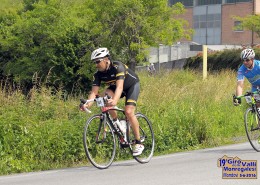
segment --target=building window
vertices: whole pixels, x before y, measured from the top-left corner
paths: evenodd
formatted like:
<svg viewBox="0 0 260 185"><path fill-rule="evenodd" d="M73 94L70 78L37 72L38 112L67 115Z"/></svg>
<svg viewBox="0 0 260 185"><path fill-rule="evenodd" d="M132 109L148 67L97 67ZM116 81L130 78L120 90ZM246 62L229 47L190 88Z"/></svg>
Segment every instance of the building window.
<svg viewBox="0 0 260 185"><path fill-rule="evenodd" d="M207 28L220 28L221 26L221 14L209 14L207 15L194 15L193 18L193 27L194 29Z"/></svg>
<svg viewBox="0 0 260 185"><path fill-rule="evenodd" d="M170 0L168 1L170 6L171 6L179 2L183 4L185 7L189 7L193 6L193 0Z"/></svg>
<svg viewBox="0 0 260 185"><path fill-rule="evenodd" d="M243 31L243 27L242 26L241 21L235 21L234 24L234 31L237 32L242 32Z"/></svg>
<svg viewBox="0 0 260 185"><path fill-rule="evenodd" d="M222 0L198 0L198 6L203 5L207 5L218 4L222 4Z"/></svg>
<svg viewBox="0 0 260 185"><path fill-rule="evenodd" d="M251 2L253 0L225 0L226 3L231 3L244 2Z"/></svg>
<svg viewBox="0 0 260 185"><path fill-rule="evenodd" d="M194 5L193 0L168 0L169 7L170 6L171 6L179 2L183 4L186 7L193 7ZM197 0L198 4L197 4L198 6L205 5L222 4L222 0ZM223 3L228 4L234 3L247 2L251 2L254 0L224 0Z"/></svg>

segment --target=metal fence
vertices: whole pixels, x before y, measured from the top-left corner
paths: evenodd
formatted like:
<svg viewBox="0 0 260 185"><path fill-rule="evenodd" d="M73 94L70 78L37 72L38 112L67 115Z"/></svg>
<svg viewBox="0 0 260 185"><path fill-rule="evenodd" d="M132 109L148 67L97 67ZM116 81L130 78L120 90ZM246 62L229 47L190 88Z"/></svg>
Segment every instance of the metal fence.
<svg viewBox="0 0 260 185"><path fill-rule="evenodd" d="M162 69L164 70L168 70L170 71L175 69L182 70L184 66L186 63L187 58L183 58L185 59L181 59L167 62L159 63L154 63L154 65L156 72L158 72L162 70ZM139 72L142 71L147 71L147 66L136 66L135 70Z"/></svg>
<svg viewBox="0 0 260 185"><path fill-rule="evenodd" d="M155 67L156 71L160 71L161 68L169 70L176 69L182 69L186 62L186 59L190 57L195 56L197 55L199 51L190 51L190 45L197 45L197 43L191 42L179 42L174 45L168 46L163 45L159 45L157 48L155 47L150 48L150 51L148 59L149 63L153 63ZM147 70L147 66L136 66L136 71L140 71Z"/></svg>
<svg viewBox="0 0 260 185"><path fill-rule="evenodd" d="M149 63L153 63L157 71L160 71L161 67L167 70L178 69L183 69L183 67L186 63L187 58L195 56L200 52L203 52L201 51L190 51L190 45L199 45L198 43L192 42L178 42L177 44L170 46L159 45L157 48L155 47L150 48L150 54L147 60ZM240 45L208 45L208 51L219 51L227 49L240 49L243 47ZM138 71L147 70L147 66L136 66L136 70Z"/></svg>
<svg viewBox="0 0 260 185"><path fill-rule="evenodd" d="M192 45L195 43L191 42L179 42L179 43L169 46L160 45L156 48L154 47L150 48L150 54L148 60L151 63L162 63L177 60L191 57L197 55L198 51L190 51L190 45Z"/></svg>

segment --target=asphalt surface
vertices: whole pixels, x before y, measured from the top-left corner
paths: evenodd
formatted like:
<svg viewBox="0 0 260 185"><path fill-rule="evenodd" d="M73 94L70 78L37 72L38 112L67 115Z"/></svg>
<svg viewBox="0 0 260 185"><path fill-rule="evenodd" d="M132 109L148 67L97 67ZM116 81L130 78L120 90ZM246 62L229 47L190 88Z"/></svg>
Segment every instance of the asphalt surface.
<svg viewBox="0 0 260 185"><path fill-rule="evenodd" d="M107 170L99 170L92 166L85 166L77 168L62 169L13 175L5 176L0 176L0 185L176 185L247 185L259 185L260 181L259 170L260 152L255 152L249 143L241 143L243 144L238 144L208 149L199 150L155 157L147 164L140 164L134 160L118 162L113 163ZM219 159L225 160L228 156L234 164L235 160L245 162L239 164L249 164L250 169L255 169L258 171L253 173L257 175L255 179L226 179L222 177L223 167L218 167L218 164L222 164ZM249 174L249 172L244 172L244 174Z"/></svg>

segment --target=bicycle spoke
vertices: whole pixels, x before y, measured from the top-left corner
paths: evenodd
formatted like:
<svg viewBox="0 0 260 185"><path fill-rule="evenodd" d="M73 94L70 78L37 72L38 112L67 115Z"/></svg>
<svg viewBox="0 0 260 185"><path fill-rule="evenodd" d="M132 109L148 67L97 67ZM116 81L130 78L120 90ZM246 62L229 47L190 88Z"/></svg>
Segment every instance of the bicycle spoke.
<svg viewBox="0 0 260 185"><path fill-rule="evenodd" d="M252 112L252 108L248 108L245 114L245 127L248 139L251 145L255 150L259 152L260 150L260 135L259 120L256 113L253 110Z"/></svg>
<svg viewBox="0 0 260 185"><path fill-rule="evenodd" d="M154 149L154 136L151 124L148 119L143 115L139 113L135 115L136 116L138 120L140 129L139 129L141 141L145 148L144 149L141 155L139 156L134 157L137 161L141 163L148 163L153 155ZM130 145L131 147L134 143L135 139L134 134L130 126L130 131L128 128L129 136Z"/></svg>
<svg viewBox="0 0 260 185"><path fill-rule="evenodd" d="M100 169L104 169L109 167L112 163L115 157L117 144L115 139L118 138L121 149L129 147L132 154L132 148L135 144L135 137L132 128L127 123L127 139L117 132L112 124L112 121L108 111L113 110L119 112L121 112L121 116L125 117L125 110L115 107L105 107L104 104L98 103L97 104L101 109L102 113L100 114L94 115L88 119L84 128L83 141L85 152L90 163L96 167ZM137 113L136 116L139 122L140 142L145 146L142 154L133 158L140 163L145 163L149 162L153 155L155 142L154 141L154 135L151 124L147 117L140 113ZM92 102L101 102L107 100L109 96L101 97L95 96L97 97L92 99L86 100L81 100L82 109L89 113L90 111L83 105Z"/></svg>
<svg viewBox="0 0 260 185"><path fill-rule="evenodd" d="M86 124L83 137L84 141L84 146L86 154L89 160L92 164L98 168L103 169L109 167L113 161L113 160L115 156L116 145L115 138L110 126L107 124L101 123L100 118L100 116L92 116Z"/></svg>

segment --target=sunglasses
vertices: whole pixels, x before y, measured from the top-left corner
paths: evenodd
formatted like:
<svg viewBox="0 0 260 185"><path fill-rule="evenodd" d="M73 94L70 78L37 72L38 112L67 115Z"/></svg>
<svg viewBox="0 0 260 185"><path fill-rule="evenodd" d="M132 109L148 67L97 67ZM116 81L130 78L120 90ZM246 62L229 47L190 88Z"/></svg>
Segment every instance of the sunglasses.
<svg viewBox="0 0 260 185"><path fill-rule="evenodd" d="M98 64L104 60L105 59L101 59L93 61L95 64Z"/></svg>
<svg viewBox="0 0 260 185"><path fill-rule="evenodd" d="M245 59L247 60L243 60L243 62L249 62L251 60L249 59Z"/></svg>

